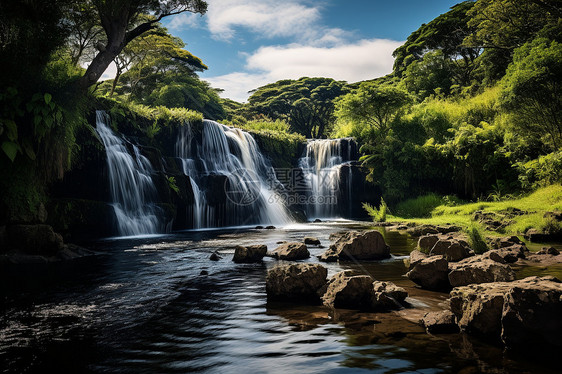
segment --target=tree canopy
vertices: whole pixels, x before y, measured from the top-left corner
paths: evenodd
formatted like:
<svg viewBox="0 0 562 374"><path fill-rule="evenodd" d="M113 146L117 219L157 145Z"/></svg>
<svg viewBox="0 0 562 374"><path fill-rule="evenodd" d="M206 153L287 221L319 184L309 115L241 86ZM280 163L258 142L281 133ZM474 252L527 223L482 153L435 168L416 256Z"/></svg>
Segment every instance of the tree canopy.
<svg viewBox="0 0 562 374"><path fill-rule="evenodd" d="M284 80L263 86L255 90L248 100L252 110L257 113L265 115L273 119L286 119L289 123L292 130L310 138L323 138L334 121L334 105L333 100L346 92L346 83L329 78L312 78L304 77L297 80Z"/></svg>

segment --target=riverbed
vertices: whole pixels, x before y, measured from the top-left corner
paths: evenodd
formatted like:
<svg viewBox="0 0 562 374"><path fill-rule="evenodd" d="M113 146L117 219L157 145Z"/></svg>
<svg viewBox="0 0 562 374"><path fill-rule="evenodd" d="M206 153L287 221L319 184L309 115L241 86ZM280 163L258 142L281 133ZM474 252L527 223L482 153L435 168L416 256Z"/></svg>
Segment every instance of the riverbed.
<svg viewBox="0 0 562 374"><path fill-rule="evenodd" d="M388 373L411 372L428 373L471 372L556 372L541 364L504 353L501 348L489 345L461 334L432 336L427 334L417 321L428 311L442 309L448 294L421 290L405 277L407 267L404 261L416 242L403 232L383 232L393 258L379 262L326 264L330 276L342 270L351 268L381 281L391 281L408 290L410 308L390 313L371 313L267 302L265 284L266 271L280 262L266 257L262 264L236 264L231 261L235 245L266 244L271 251L279 241L301 241L306 236L315 236L327 247L331 233L356 229L369 229L369 223L346 221L333 221L289 226L272 230L245 228L179 232L167 235L130 238L113 238L85 244L101 255L63 263L2 269L0 293L2 302L0 322L0 361L4 372L89 372L174 373L195 372L228 373L335 373L375 372ZM313 262L326 248L309 246L312 257L306 262ZM209 256L216 250L222 258L219 262L210 261Z"/></svg>

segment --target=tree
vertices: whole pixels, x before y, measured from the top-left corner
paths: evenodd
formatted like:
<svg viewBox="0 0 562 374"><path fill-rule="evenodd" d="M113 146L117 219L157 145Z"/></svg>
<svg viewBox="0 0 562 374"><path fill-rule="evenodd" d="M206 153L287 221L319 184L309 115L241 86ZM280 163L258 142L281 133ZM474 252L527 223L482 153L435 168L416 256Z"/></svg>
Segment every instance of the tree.
<svg viewBox="0 0 562 374"><path fill-rule="evenodd" d="M179 71L183 74L192 75L196 72L206 70L207 66L200 59L184 49L185 43L179 38L173 36L164 28L160 25L156 25L154 29L140 36L127 45L119 55L114 59L117 69L116 76L113 81L112 89L109 95L112 96L115 89L122 74L130 68L128 78L131 93L135 92L136 85L147 76L168 71Z"/></svg>
<svg viewBox="0 0 562 374"><path fill-rule="evenodd" d="M439 51L439 56L449 64L454 65L460 71L457 77L457 84L465 85L469 83L474 65L474 61L480 53L480 47L463 46L463 40L473 32L474 27L467 24L470 18L468 14L474 5L473 1L465 1L452 7L450 11L439 16L427 24L423 24L420 28L412 33L407 39L406 43L392 52L395 59L394 72L397 76L401 77L410 64L421 61L428 52Z"/></svg>
<svg viewBox="0 0 562 374"><path fill-rule="evenodd" d="M396 117L400 115L404 107L411 102L411 98L407 92L395 86L386 84L382 84L376 82L365 82L361 83L358 89L341 97L337 102L335 116L340 121L349 121L361 124L365 124L373 130L375 137L382 140L386 137L390 124Z"/></svg>
<svg viewBox="0 0 562 374"><path fill-rule="evenodd" d="M513 113L513 122L520 129L521 133L531 135L541 139L554 150L560 149L562 145L562 43L542 38L537 38L531 42L527 43L515 51L513 62L509 67L505 76L501 82L500 104L506 109Z"/></svg>
<svg viewBox="0 0 562 374"><path fill-rule="evenodd" d="M90 0L95 8L106 38L106 43L98 52L88 67L84 75L78 80L78 87L83 90L96 83L108 66L131 41L148 31L155 29L159 21L168 16L188 12L204 14L207 8L207 2L200 0L170 0L166 1L144 0ZM147 14L154 15L150 19L139 22L140 17Z"/></svg>
<svg viewBox="0 0 562 374"><path fill-rule="evenodd" d="M284 80L261 87L255 90L248 100L252 110L259 114L263 114L273 119L283 119L288 121L293 131L297 132L309 138L320 138L324 136L327 129L333 122L334 105L333 100L346 92L345 83L328 78L312 78L304 77L297 80Z"/></svg>
<svg viewBox="0 0 562 374"><path fill-rule="evenodd" d="M463 45L475 48L484 48L484 52L479 60L480 69L484 72L484 79L492 82L501 79L512 59L513 51L534 38L543 30L547 30L551 27L557 28L561 8L559 0L478 0L468 12L469 19L468 26L474 31L464 39Z"/></svg>

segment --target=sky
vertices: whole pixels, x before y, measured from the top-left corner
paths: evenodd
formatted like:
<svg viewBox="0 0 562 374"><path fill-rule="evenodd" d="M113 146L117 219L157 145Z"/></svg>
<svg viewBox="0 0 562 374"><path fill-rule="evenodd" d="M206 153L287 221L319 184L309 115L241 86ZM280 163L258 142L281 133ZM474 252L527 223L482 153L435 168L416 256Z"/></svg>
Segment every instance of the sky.
<svg viewBox="0 0 562 374"><path fill-rule="evenodd" d="M214 87L223 89L222 97L245 102L249 96L248 91L282 79L297 79L304 76L312 77L319 76L343 80L350 83L383 76L391 72L393 63L392 52L403 43L409 35L421 25L444 13L461 0L237 0L207 0L208 10L204 16L186 13L165 18L162 23L173 35L178 36L187 44L186 49L203 60L209 68L199 76Z"/></svg>

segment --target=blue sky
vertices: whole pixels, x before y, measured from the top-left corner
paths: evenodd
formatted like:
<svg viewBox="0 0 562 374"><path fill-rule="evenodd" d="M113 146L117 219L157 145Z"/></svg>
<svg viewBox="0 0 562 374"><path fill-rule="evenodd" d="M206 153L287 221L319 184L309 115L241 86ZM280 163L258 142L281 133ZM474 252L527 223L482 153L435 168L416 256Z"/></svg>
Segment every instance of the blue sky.
<svg viewBox="0 0 562 374"><path fill-rule="evenodd" d="M224 89L223 97L228 97L238 101L246 101L249 90L282 79L296 79L302 76L324 76L352 82L378 77L390 73L393 61L391 52L404 42L408 35L422 24L445 12L461 0L396 0L392 1L372 0L208 0L209 9L206 15L183 14L170 17L163 22L172 34L181 37L187 45L186 49L202 59L209 69L200 76L215 87Z"/></svg>

